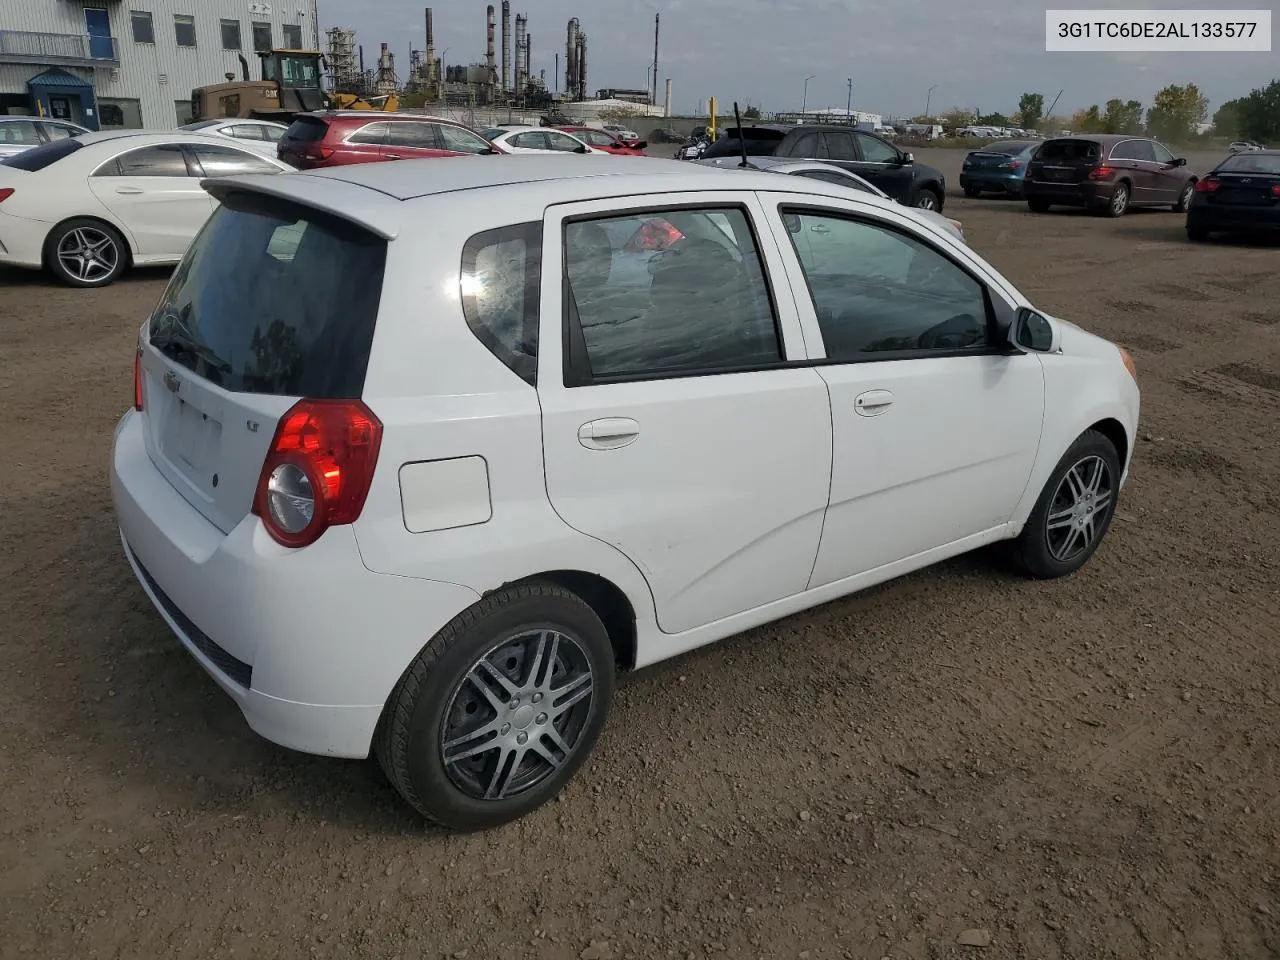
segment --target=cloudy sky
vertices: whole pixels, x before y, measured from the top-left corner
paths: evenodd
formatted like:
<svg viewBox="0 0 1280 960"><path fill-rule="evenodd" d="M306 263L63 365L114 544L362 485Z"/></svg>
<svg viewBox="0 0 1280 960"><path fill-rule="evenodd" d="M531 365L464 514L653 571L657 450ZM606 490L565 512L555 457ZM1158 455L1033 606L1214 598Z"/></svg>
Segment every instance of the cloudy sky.
<svg viewBox="0 0 1280 960"><path fill-rule="evenodd" d="M589 38L588 86L645 87L652 58L654 12L660 13L659 89L671 77L676 112L692 111L713 94L727 108L734 99L770 110L799 109L808 75L808 107L845 106L848 77L854 81L854 108L889 114L915 114L924 110L930 86L933 113L959 105L1011 113L1023 91L1041 92L1047 105L1064 89L1055 113L1063 114L1114 97L1139 100L1148 106L1155 91L1168 84L1195 82L1215 106L1280 76L1276 53L1201 54L1045 53L1044 7L1019 0L584 0L513 0L511 12L528 14L534 70L553 75L555 53L563 54L567 19L576 15ZM409 0L320 0L321 25L355 27L370 62L382 40L390 43L403 79L410 47L423 47L425 4ZM484 60L486 0L431 0L438 54L451 64ZM1078 6L1095 9L1271 7L1270 2L1095 0Z"/></svg>

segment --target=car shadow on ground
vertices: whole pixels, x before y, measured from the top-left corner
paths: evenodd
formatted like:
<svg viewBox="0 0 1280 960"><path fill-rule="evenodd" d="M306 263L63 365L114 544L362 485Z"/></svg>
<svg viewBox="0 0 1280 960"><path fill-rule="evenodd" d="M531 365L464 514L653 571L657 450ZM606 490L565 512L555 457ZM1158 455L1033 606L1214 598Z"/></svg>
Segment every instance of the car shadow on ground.
<svg viewBox="0 0 1280 960"><path fill-rule="evenodd" d="M18 286L30 288L43 286L61 290L69 290L76 289L57 282L47 272L0 266L0 287L11 286ZM112 285L136 283L165 279L173 270L173 265L136 267L126 270Z"/></svg>

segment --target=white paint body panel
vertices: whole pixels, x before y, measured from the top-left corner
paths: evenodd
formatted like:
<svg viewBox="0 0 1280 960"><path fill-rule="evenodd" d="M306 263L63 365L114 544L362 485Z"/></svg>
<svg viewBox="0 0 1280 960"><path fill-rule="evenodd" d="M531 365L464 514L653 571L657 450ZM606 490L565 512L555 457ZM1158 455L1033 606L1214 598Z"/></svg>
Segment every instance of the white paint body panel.
<svg viewBox="0 0 1280 960"><path fill-rule="evenodd" d="M1130 439L1137 432L1138 392L1115 346L1059 320L1056 353L827 364L820 328L776 206L785 199L856 211L912 232L967 266L1008 310L1030 304L971 248L891 203L798 178L698 169L676 161L630 158L626 164L576 163L561 156L412 161L224 181L317 205L368 225L389 241L386 277L362 398L385 426L379 459L361 517L300 551L279 547L244 506L262 459L246 447L226 496L202 514L149 452L144 417L127 413L116 432L111 471L117 518L134 557L190 621L254 669L251 690L229 682L187 637L183 641L264 736L298 749L351 757L366 754L381 706L405 668L438 630L484 595L514 581L558 571L589 573L615 585L635 613L635 664L644 666L1018 533L1051 470L1080 432L1102 419L1116 419ZM561 352L560 230L564 216L702 201L743 204L752 218L774 294L787 366L753 372L565 388ZM459 296L460 252L470 235L527 221L544 223L537 386L514 374L468 330ZM630 419L639 427L634 442L591 450L579 439L584 423ZM146 355L148 377L160 371L156 356ZM162 613L181 637L184 624Z"/></svg>

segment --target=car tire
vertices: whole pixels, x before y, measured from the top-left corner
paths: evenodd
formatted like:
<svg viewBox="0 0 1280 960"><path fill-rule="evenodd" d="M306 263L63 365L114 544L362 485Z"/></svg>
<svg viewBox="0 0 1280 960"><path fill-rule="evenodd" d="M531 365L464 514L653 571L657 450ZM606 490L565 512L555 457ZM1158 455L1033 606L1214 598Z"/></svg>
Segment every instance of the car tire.
<svg viewBox="0 0 1280 960"><path fill-rule="evenodd" d="M1188 239L1193 242L1203 242L1207 240L1209 236L1209 231L1203 227L1195 226L1187 226L1186 231Z"/></svg>
<svg viewBox="0 0 1280 960"><path fill-rule="evenodd" d="M533 581L496 590L456 617L429 641L392 691L375 737L375 751L385 774L406 802L431 822L451 830L468 832L496 827L525 815L555 797L592 752L608 713L614 686L614 654L606 629L592 608L574 593L547 582ZM557 703L555 695L571 685L578 696ZM461 756L445 760L451 744Z"/></svg>
<svg viewBox="0 0 1280 960"><path fill-rule="evenodd" d="M1078 438L1055 466L1020 534L1013 542L1013 555L1021 569L1032 577L1046 579L1068 575L1081 568L1092 556L1108 530L1116 508L1121 472L1119 457L1113 442L1097 430L1088 430Z"/></svg>
<svg viewBox="0 0 1280 960"><path fill-rule="evenodd" d="M974 187L964 187L963 190L964 195L969 198L975 198L979 197L982 191L978 188Z"/></svg>
<svg viewBox="0 0 1280 960"><path fill-rule="evenodd" d="M90 218L76 218L59 223L47 236L44 249L44 260L46 268L53 277L64 285L81 288L93 288L104 287L114 282L128 266L130 255L129 249L122 235L112 226L102 221Z"/></svg>
<svg viewBox="0 0 1280 960"><path fill-rule="evenodd" d="M1177 201L1171 210L1176 213L1185 213L1189 207L1195 191L1195 180L1189 180L1184 186Z"/></svg>
<svg viewBox="0 0 1280 960"><path fill-rule="evenodd" d="M1111 197L1107 203L1098 210L1102 215L1112 218L1122 217L1127 213L1131 195L1130 187L1127 181L1122 181L1116 184Z"/></svg>
<svg viewBox="0 0 1280 960"><path fill-rule="evenodd" d="M912 205L916 208L940 212L942 208L942 199L940 194L935 188L929 187L925 187L918 191Z"/></svg>
<svg viewBox="0 0 1280 960"><path fill-rule="evenodd" d="M1049 211L1051 205L1047 202L1041 199L1031 198L1027 198L1027 204L1030 211L1036 213L1045 213Z"/></svg>

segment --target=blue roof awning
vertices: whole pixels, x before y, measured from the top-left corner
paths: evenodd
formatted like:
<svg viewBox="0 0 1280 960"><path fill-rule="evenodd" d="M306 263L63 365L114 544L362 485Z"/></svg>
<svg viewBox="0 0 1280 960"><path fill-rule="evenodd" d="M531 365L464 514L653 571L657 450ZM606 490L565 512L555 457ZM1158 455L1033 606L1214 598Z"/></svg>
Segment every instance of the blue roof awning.
<svg viewBox="0 0 1280 960"><path fill-rule="evenodd" d="M28 87L72 87L92 89L93 85L89 82L61 68L51 68L31 78L27 82Z"/></svg>

